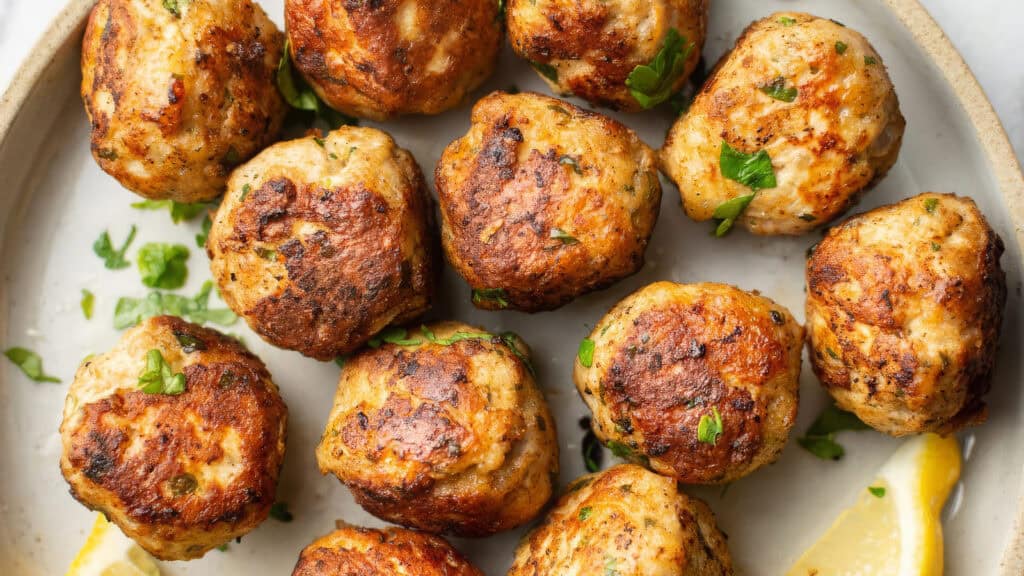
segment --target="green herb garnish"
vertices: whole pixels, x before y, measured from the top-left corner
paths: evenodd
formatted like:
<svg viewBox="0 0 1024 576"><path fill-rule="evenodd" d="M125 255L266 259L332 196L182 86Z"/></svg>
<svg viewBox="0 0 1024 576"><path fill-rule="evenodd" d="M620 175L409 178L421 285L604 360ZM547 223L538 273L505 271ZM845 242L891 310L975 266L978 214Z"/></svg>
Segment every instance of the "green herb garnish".
<svg viewBox="0 0 1024 576"><path fill-rule="evenodd" d="M835 50L837 54L842 55L845 53L848 47L847 44L841 41L836 41L835 46Z"/></svg>
<svg viewBox="0 0 1024 576"><path fill-rule="evenodd" d="M580 521L584 521L588 519L591 515L593 511L592 506L586 506L581 508L578 514L578 518Z"/></svg>
<svg viewBox="0 0 1024 576"><path fill-rule="evenodd" d="M865 65L872 65L877 64L877 60L872 56L866 56L865 55L864 60Z"/></svg>
<svg viewBox="0 0 1024 576"><path fill-rule="evenodd" d="M137 231L136 227L133 224L126 239L120 249L115 249L112 243L108 232L104 231L93 244L93 250L96 255L104 260L104 264L107 269L122 269L127 267L131 264L125 259L125 254L133 241Z"/></svg>
<svg viewBox="0 0 1024 576"><path fill-rule="evenodd" d="M187 276L187 269L186 262L189 256L189 249L181 244L147 243L140 248L138 255L138 267L143 284L151 288L174 289L182 287L185 283Z"/></svg>
<svg viewBox="0 0 1024 576"><path fill-rule="evenodd" d="M713 415L706 414L702 415L698 424L697 435L700 442L713 445L716 445L718 439L723 432L723 424L721 416L717 406L712 406Z"/></svg>
<svg viewBox="0 0 1024 576"><path fill-rule="evenodd" d="M734 198L719 205L713 213L713 218L720 220L717 224L714 232L717 237L723 236L729 232L735 221L747 207L756 195L757 192Z"/></svg>
<svg viewBox="0 0 1024 576"><path fill-rule="evenodd" d="M472 289L472 301L475 305L487 301L496 303L498 307L503 309L508 307L509 303L507 299L507 292L501 288L487 288L483 289Z"/></svg>
<svg viewBox="0 0 1024 576"><path fill-rule="evenodd" d="M82 289L81 292L80 307L86 319L91 319L93 315L95 296L89 289Z"/></svg>
<svg viewBox="0 0 1024 576"><path fill-rule="evenodd" d="M777 185L774 171L767 151L762 149L750 155L732 148L727 142L723 141L720 153L720 171L723 176L740 183L754 191L773 188Z"/></svg>
<svg viewBox="0 0 1024 576"><path fill-rule="evenodd" d="M584 338L579 344L577 356L581 365L588 368L592 366L595 347L595 342L589 338Z"/></svg>
<svg viewBox="0 0 1024 576"><path fill-rule="evenodd" d="M851 413L843 411L834 405L829 405L818 417L804 435L796 440L804 448L819 458L827 460L839 460L844 455L845 451L843 447L834 440L837 432L848 430L863 430L869 427Z"/></svg>
<svg viewBox="0 0 1024 576"><path fill-rule="evenodd" d="M179 5L178 0L163 0L162 4L164 8L174 15L175 17L180 18L181 14Z"/></svg>
<svg viewBox="0 0 1024 576"><path fill-rule="evenodd" d="M785 27L791 26L796 23L796 20L790 17L782 16L777 21Z"/></svg>
<svg viewBox="0 0 1024 576"><path fill-rule="evenodd" d="M625 83L631 94L644 109L649 109L667 100L675 91L677 81L683 74L686 62L695 45L691 43L674 28L669 28L659 51L649 64L636 66L627 78Z"/></svg>
<svg viewBox="0 0 1024 576"><path fill-rule="evenodd" d="M230 309L208 309L208 303L213 287L212 282L207 281L196 296L192 298L154 291L144 298L121 297L115 306L114 325L116 329L129 328L150 317L166 314L182 317L196 323L213 323L228 327L237 321L237 317Z"/></svg>
<svg viewBox="0 0 1024 576"><path fill-rule="evenodd" d="M540 74L554 83L558 83L558 69L551 65L552 64L530 61L530 65Z"/></svg>
<svg viewBox="0 0 1024 576"><path fill-rule="evenodd" d="M578 175L582 175L583 171L579 164L577 159L572 156L568 155L563 155L558 159L558 163L564 166L568 166Z"/></svg>
<svg viewBox="0 0 1024 576"><path fill-rule="evenodd" d="M924 206L927 212L930 214L934 213L939 204L939 200L933 197L931 198L926 198L924 201Z"/></svg>
<svg viewBox="0 0 1024 576"><path fill-rule="evenodd" d="M171 478L167 483L173 496L181 496L193 493L198 487L198 480L191 474L186 473Z"/></svg>
<svg viewBox="0 0 1024 576"><path fill-rule="evenodd" d="M357 120L331 108L318 97L313 89L303 80L301 76L294 73L290 53L290 41L286 39L276 74L276 83L279 91L289 106L296 109L313 112L315 116L325 122L332 130L344 125L357 125Z"/></svg>
<svg viewBox="0 0 1024 576"><path fill-rule="evenodd" d="M294 517L292 513L289 511L285 502L276 502L270 507L269 515L276 520L287 523L293 521Z"/></svg>
<svg viewBox="0 0 1024 576"><path fill-rule="evenodd" d="M591 473L600 471L603 458L603 452L599 441L593 431L589 429L589 422L587 426L588 429L584 436L582 443L582 454L586 470Z"/></svg>
<svg viewBox="0 0 1024 576"><path fill-rule="evenodd" d="M426 340L433 344L444 346L448 346L460 341L467 340L490 340L495 337L489 333L475 332L457 331L445 338L438 338L432 330L425 325L421 325L421 330Z"/></svg>
<svg viewBox="0 0 1024 576"><path fill-rule="evenodd" d="M771 97L777 100L789 103L794 101L798 94L797 88L791 86L787 88L784 76L778 76L770 83L759 86L759 90Z"/></svg>
<svg viewBox="0 0 1024 576"><path fill-rule="evenodd" d="M36 382L41 382L60 383L61 379L46 374L43 369L41 357L34 352L25 348L17 347L13 347L4 351L4 355L21 370L24 375Z"/></svg>
<svg viewBox="0 0 1024 576"><path fill-rule="evenodd" d="M208 203L181 203L170 200L146 200L138 202L132 203L131 207L136 209L156 211L159 210L168 210L173 223L177 224L184 221L189 221L210 208Z"/></svg>
<svg viewBox="0 0 1024 576"><path fill-rule="evenodd" d="M244 201L246 197L247 197L251 190L251 186L249 183L245 183L242 187L242 192L239 198L240 201Z"/></svg>
<svg viewBox="0 0 1024 576"><path fill-rule="evenodd" d="M147 352L145 368L138 378L139 389L144 393L151 394L179 395L185 391L186 380L183 373L174 373L170 365L168 365L160 351L156 349L152 349Z"/></svg>
<svg viewBox="0 0 1024 576"><path fill-rule="evenodd" d="M578 239L562 230L558 228L551 228L549 238L561 240L563 244L570 245L579 243Z"/></svg>
<svg viewBox="0 0 1024 576"><path fill-rule="evenodd" d="M873 486L869 486L868 490L872 495L878 498L884 497L886 493L886 487L877 486L879 487Z"/></svg>
<svg viewBox="0 0 1024 576"><path fill-rule="evenodd" d="M195 235L195 241L198 248L205 249L207 240L212 226L212 221L208 213L204 218L201 227L201 231Z"/></svg>
<svg viewBox="0 0 1024 576"><path fill-rule="evenodd" d="M174 335L181 346L184 353L192 353L196 351L201 351L206 349L206 345L204 341L193 335L186 332L174 332Z"/></svg>
<svg viewBox="0 0 1024 576"><path fill-rule="evenodd" d="M382 330L368 341L366 344L372 348L379 348L382 344L387 343L402 346L413 346L421 344L424 341L416 337L412 339L408 338L408 332L405 328L391 326Z"/></svg>

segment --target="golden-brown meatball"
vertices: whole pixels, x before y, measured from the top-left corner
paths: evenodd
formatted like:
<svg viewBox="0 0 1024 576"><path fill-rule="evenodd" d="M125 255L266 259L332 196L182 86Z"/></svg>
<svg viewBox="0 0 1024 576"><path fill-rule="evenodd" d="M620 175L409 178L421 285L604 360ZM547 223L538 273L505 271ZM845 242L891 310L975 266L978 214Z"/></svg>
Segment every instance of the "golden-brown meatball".
<svg viewBox="0 0 1024 576"><path fill-rule="evenodd" d="M351 526L340 521L337 530L314 541L302 551L292 576L483 576L483 574L441 537L400 528L375 529Z"/></svg>
<svg viewBox="0 0 1024 576"><path fill-rule="evenodd" d="M655 471L688 483L706 484L731 482L776 459L783 447L796 417L803 331L786 309L765 297L719 283L681 284L659 281L633 293L607 312L581 346L574 368L574 380L581 395L593 413L592 425L596 435L618 454L649 465Z"/></svg>
<svg viewBox="0 0 1024 576"><path fill-rule="evenodd" d="M329 2L325 0L285 0L285 19L292 60L314 90L328 105L347 114L378 120L405 114L436 114L457 106L493 72L502 42L503 28L496 0L431 1L423 0L375 0L371 2Z"/></svg>
<svg viewBox="0 0 1024 576"><path fill-rule="evenodd" d="M323 360L352 352L388 324L409 321L429 308L438 267L431 202L419 167L411 155L380 130L345 126L320 138L313 136L276 144L234 172L225 197L214 220L207 243L211 269L226 303L269 343Z"/></svg>
<svg viewBox="0 0 1024 576"><path fill-rule="evenodd" d="M531 62L541 76L557 94L578 96L594 104L627 111L636 111L650 106L648 102L642 104L631 93L626 81L637 66L648 66L663 50L673 58L685 60L657 89L664 98L680 89L697 65L705 37L709 0L585 0L574 2L559 0L508 0L508 28L511 43L517 54ZM680 38L677 49L665 44L673 29Z"/></svg>
<svg viewBox="0 0 1024 576"><path fill-rule="evenodd" d="M948 433L985 420L987 410L982 397L989 389L1006 297L1005 275L999 264L1004 245L971 199L948 194L928 193L858 215L831 229L808 259L806 315L809 353L814 371L842 409L854 412L864 423L894 436L925 432Z"/></svg>
<svg viewBox="0 0 1024 576"><path fill-rule="evenodd" d="M207 201L223 193L229 171L276 139L286 110L273 79L282 51L283 36L256 3L249 0L99 0L89 18L83 42L81 92L92 128L91 149L101 168L130 190L148 198L190 202Z"/></svg>
<svg viewBox="0 0 1024 576"><path fill-rule="evenodd" d="M855 201L858 194L883 177L897 159L905 123L891 82L879 55L862 35L833 21L799 13L778 13L750 25L696 97L687 114L675 123L661 152L662 169L679 187L686 213L698 222L726 216L715 211L728 201L759 191L736 221L755 234L802 234L840 215ZM759 155L746 164L744 155Z"/></svg>
<svg viewBox="0 0 1024 576"><path fill-rule="evenodd" d="M265 520L274 501L278 474L284 457L287 410L263 363L235 340L175 317L162 316L149 319L127 332L112 350L84 361L68 391L60 430L63 446L61 469L74 497L91 509L100 511L145 549L162 560L197 559L213 548L245 534Z"/></svg>
<svg viewBox="0 0 1024 576"><path fill-rule="evenodd" d="M431 532L482 537L523 524L535 516L552 495L552 476L558 472L558 457L555 426L544 399L533 378L523 342L513 335L494 336L462 323L446 322L385 338L381 347L366 349L346 361L324 435L316 453L322 473L332 472L349 487L358 502L369 512L387 521Z"/></svg>
<svg viewBox="0 0 1024 576"><path fill-rule="evenodd" d="M552 98L531 93L512 95L495 92L474 105L470 132L447 147L435 171L442 216L442 242L447 258L473 289L473 303L484 309L512 308L527 311L549 310L564 305L577 296L606 286L637 271L643 264L645 249L657 216L661 194L654 153L630 129L606 117Z"/></svg>
<svg viewBox="0 0 1024 576"><path fill-rule="evenodd" d="M594 576L723 576L732 574L732 564L725 537L717 527L713 513L704 502L681 493L673 480L632 464L622 464L598 473L584 476L573 482L542 523L521 541L508 576L553 576L557 575Z"/></svg>

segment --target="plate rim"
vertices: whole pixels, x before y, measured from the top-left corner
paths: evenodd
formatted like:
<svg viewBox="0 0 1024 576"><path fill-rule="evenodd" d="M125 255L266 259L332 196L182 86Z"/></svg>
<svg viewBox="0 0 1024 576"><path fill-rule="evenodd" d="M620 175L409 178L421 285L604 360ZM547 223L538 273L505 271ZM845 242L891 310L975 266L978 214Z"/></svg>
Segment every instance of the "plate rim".
<svg viewBox="0 0 1024 576"><path fill-rule="evenodd" d="M970 121L1007 208L1018 246L1024 247L1024 174L1004 127L982 87L962 56L942 29L919 0L882 0L941 73ZM60 48L75 40L73 35L82 24L96 0L70 0L52 20L18 68L9 85L0 97L0 149L5 148L14 123L47 70L53 64ZM1000 576L1016 576L1024 573L1024 479L1018 489L1017 514L1000 562Z"/></svg>

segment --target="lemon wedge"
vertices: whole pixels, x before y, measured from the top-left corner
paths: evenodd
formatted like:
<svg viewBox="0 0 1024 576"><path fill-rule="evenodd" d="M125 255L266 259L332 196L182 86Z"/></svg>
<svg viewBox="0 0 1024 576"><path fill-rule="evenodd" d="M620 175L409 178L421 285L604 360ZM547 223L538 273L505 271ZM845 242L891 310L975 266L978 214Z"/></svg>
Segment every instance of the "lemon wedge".
<svg viewBox="0 0 1024 576"><path fill-rule="evenodd" d="M75 558L65 576L160 576L160 570L155 560L134 542L123 534L117 526L109 522L103 514L99 514L85 543Z"/></svg>
<svg viewBox="0 0 1024 576"><path fill-rule="evenodd" d="M842 512L830 529L788 571L786 576L941 576L943 572L943 541L940 515L944 504L960 475L961 461L959 446L955 438L926 434L906 441L879 470L877 478L865 488L854 506Z"/></svg>

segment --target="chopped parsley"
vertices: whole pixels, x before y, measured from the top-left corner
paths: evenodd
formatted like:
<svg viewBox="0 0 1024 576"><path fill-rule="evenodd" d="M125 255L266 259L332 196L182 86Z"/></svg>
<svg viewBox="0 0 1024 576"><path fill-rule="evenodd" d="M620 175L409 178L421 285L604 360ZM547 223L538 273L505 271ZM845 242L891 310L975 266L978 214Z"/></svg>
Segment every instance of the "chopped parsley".
<svg viewBox="0 0 1024 576"><path fill-rule="evenodd" d="M174 336L182 347L182 351L189 354L198 351L206 350L206 345L204 341L193 335L186 332L174 332Z"/></svg>
<svg viewBox="0 0 1024 576"><path fill-rule="evenodd" d="M786 87L786 80L783 76L779 76L769 83L759 86L759 90L774 99L789 103L794 101L798 94L797 88L790 86Z"/></svg>
<svg viewBox="0 0 1024 576"><path fill-rule="evenodd" d="M503 309L508 307L509 303L507 299L507 292L501 288L486 288L482 289L472 289L472 302L478 305L484 302L492 302L496 303L498 307Z"/></svg>
<svg viewBox="0 0 1024 576"><path fill-rule="evenodd" d="M719 438L723 432L723 422L717 406L712 406L713 415L706 414L702 415L698 424L697 435L700 442L712 445L716 445Z"/></svg>
<svg viewBox="0 0 1024 576"><path fill-rule="evenodd" d="M81 292L80 306L84 316L87 320L93 317L95 297L91 291L87 289L82 289Z"/></svg>
<svg viewBox="0 0 1024 576"><path fill-rule="evenodd" d="M176 17L179 18L181 17L181 13L179 4L178 0L163 0L162 5L167 10Z"/></svg>
<svg viewBox="0 0 1024 576"><path fill-rule="evenodd" d="M694 48L694 44L690 42L674 28L670 28L667 32L660 49L651 62L645 65L638 65L630 73L625 82L631 94L644 109L649 109L669 99L675 91L677 81L683 74L686 61Z"/></svg>
<svg viewBox="0 0 1024 576"><path fill-rule="evenodd" d="M240 201L244 201L246 197L247 197L251 190L251 186L249 183L245 183L242 187L241 192L242 192L239 198Z"/></svg>
<svg viewBox="0 0 1024 576"><path fill-rule="evenodd" d="M589 338L584 338L580 343L578 350L577 357L581 365L588 368L592 367L595 348L595 342Z"/></svg>
<svg viewBox="0 0 1024 576"><path fill-rule="evenodd" d="M171 492L174 496L181 496L193 493L198 487L198 480L191 474L186 473L171 478L168 482L168 486Z"/></svg>
<svg viewBox="0 0 1024 576"><path fill-rule="evenodd" d="M554 83L558 83L558 70L550 64L533 61L530 61L530 64L536 71L549 80Z"/></svg>
<svg viewBox="0 0 1024 576"><path fill-rule="evenodd" d="M105 268L113 270L127 268L131 264L125 259L125 255L128 249L135 237L137 231L136 227L132 225L128 235L121 248L117 249L114 248L108 232L104 231L93 244L93 251L96 255L104 260Z"/></svg>
<svg viewBox="0 0 1024 576"><path fill-rule="evenodd" d="M581 508L578 514L578 518L580 521L584 521L588 519L591 515L593 511L592 506L586 506Z"/></svg>
<svg viewBox="0 0 1024 576"><path fill-rule="evenodd" d="M809 222L813 222L816 220L816 216L814 214L804 213L799 215L799 218L804 221Z"/></svg>
<svg viewBox="0 0 1024 576"><path fill-rule="evenodd" d="M601 449L601 445L597 438L595 433L590 429L590 419L585 417L581 423L586 422L585 427L587 430L583 438L582 445L582 455L586 470L591 473L598 472L601 468L604 453Z"/></svg>
<svg viewBox="0 0 1024 576"><path fill-rule="evenodd" d="M568 166L578 175L582 175L583 171L575 157L568 155L563 155L558 159L558 163L564 166Z"/></svg>
<svg viewBox="0 0 1024 576"><path fill-rule="evenodd" d="M401 346L414 346L423 343L423 340L418 338L408 338L408 331L404 328L392 326L382 330L368 341L366 344L372 348L378 348L385 343L393 344Z"/></svg>
<svg viewBox="0 0 1024 576"><path fill-rule="evenodd" d="M136 209L156 211L161 210L168 210L173 223L177 224L184 221L189 221L210 208L208 203L181 203L170 200L146 200L138 202L132 203L131 207Z"/></svg>
<svg viewBox="0 0 1024 576"><path fill-rule="evenodd" d="M287 507L287 503L278 501L274 503L270 508L269 515L276 520L286 523L294 521L294 517Z"/></svg>
<svg viewBox="0 0 1024 576"><path fill-rule="evenodd" d="M302 79L301 75L294 74L290 52L290 40L286 39L276 73L276 83L279 91L284 99L292 108L313 113L315 118L322 119L332 130L347 124L352 125L357 124L357 120L331 108L320 99L309 85Z"/></svg>
<svg viewBox="0 0 1024 576"><path fill-rule="evenodd" d="M818 417L804 435L797 439L798 443L805 449L820 459L829 460L840 460L845 452L844 448L835 441L835 436L839 431L868 429L868 426L851 413L839 409L834 404L830 404Z"/></svg>
<svg viewBox="0 0 1024 576"><path fill-rule="evenodd" d="M872 495L878 498L884 497L886 493L886 488L881 486L871 486L867 489Z"/></svg>
<svg viewBox="0 0 1024 576"><path fill-rule="evenodd" d="M936 252L941 250L941 246L940 244L935 242L931 242L931 249Z"/></svg>
<svg viewBox="0 0 1024 576"><path fill-rule="evenodd" d="M4 355L21 370L24 375L36 382L62 383L60 379L46 374L43 369L41 356L28 349L20 347L13 347L4 351Z"/></svg>
<svg viewBox="0 0 1024 576"><path fill-rule="evenodd" d="M719 205L712 215L717 221L715 235L721 237L729 231L737 218L743 213L760 189L773 188L777 185L774 171L768 153L763 149L751 154L744 153L731 147L727 142L723 141L720 154L720 171L725 178L736 181L751 189L752 193L731 199Z"/></svg>
<svg viewBox="0 0 1024 576"><path fill-rule="evenodd" d="M791 26L796 23L796 20L790 17L786 16L782 16L777 21L785 27Z"/></svg>
<svg viewBox="0 0 1024 576"><path fill-rule="evenodd" d="M186 262L189 256L189 249L181 244L147 243L140 248L138 255L138 267L143 284L151 288L176 289L184 286L187 276L187 267Z"/></svg>
<svg viewBox="0 0 1024 576"><path fill-rule="evenodd" d="M937 198L932 197L924 199L924 205L925 209L929 214L933 214L938 207L939 201Z"/></svg>
<svg viewBox="0 0 1024 576"><path fill-rule="evenodd" d="M121 297L115 306L114 325L116 329L129 328L150 317L166 314L182 317L196 323L211 323L227 326L234 324L238 318L230 309L209 309L208 303L213 287L212 282L207 281L197 295L192 298L154 291L144 298Z"/></svg>
<svg viewBox="0 0 1024 576"><path fill-rule="evenodd" d="M438 338L432 330L424 324L420 329L426 340L433 344L444 346L448 346L460 341L476 339L477 340L490 340L494 338L492 334L481 332L475 332L457 331L445 338Z"/></svg>
<svg viewBox="0 0 1024 576"><path fill-rule="evenodd" d="M552 228L550 231L549 237L553 239L559 239L563 244L570 245L579 243L579 240L573 236L567 233L563 230L558 228Z"/></svg>
<svg viewBox="0 0 1024 576"><path fill-rule="evenodd" d="M835 50L837 54L842 55L845 53L848 47L847 44L841 41L836 41L835 46Z"/></svg>
<svg viewBox="0 0 1024 576"><path fill-rule="evenodd" d="M195 235L195 241L198 248L205 249L206 244L212 225L212 221L208 213L204 218L201 227L201 231Z"/></svg>
<svg viewBox="0 0 1024 576"><path fill-rule="evenodd" d="M865 55L864 60L865 65L872 65L877 64L877 59L872 56L866 56Z"/></svg>
<svg viewBox="0 0 1024 576"><path fill-rule="evenodd" d="M156 349L152 349L147 352L145 368L138 378L139 389L144 393L151 394L179 395L185 391L186 380L183 373L174 373L171 367L165 360L160 351Z"/></svg>

